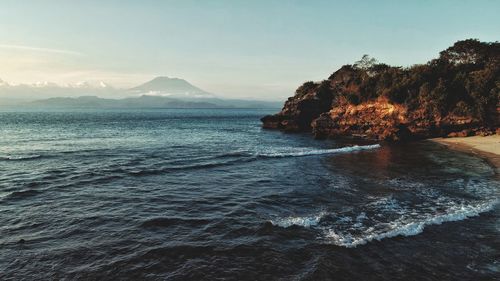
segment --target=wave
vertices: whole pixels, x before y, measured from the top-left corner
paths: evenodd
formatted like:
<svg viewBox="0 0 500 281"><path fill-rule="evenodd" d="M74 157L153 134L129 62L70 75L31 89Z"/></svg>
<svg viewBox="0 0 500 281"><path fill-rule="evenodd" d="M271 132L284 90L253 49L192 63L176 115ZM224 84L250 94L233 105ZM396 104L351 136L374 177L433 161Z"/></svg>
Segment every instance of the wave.
<svg viewBox="0 0 500 281"><path fill-rule="evenodd" d="M247 151L232 151L213 156L205 156L189 159L182 159L171 161L167 164L174 164L191 161L202 160L207 160L196 163L181 165L170 165L162 167L155 167L136 169L125 171L128 175L136 176L153 175L182 170L189 170L206 169L224 166L228 166L236 164L254 161L260 158L292 157L324 154L341 153L345 153L363 150L375 149L380 147L379 143L374 145L342 147L343 148L314 150L306 149L284 152L278 152L264 153L258 152L254 153Z"/></svg>
<svg viewBox="0 0 500 281"><path fill-rule="evenodd" d="M30 160L37 159L43 157L40 155L35 154L33 155L26 155L8 156L0 156L0 160L7 161L17 161Z"/></svg>
<svg viewBox="0 0 500 281"><path fill-rule="evenodd" d="M292 216L270 220L270 224L284 228L295 226L314 229L322 232L327 243L332 243L338 246L349 248L353 248L374 241L379 241L386 238L392 238L398 236L412 236L417 235L423 232L426 226L433 225L438 225L447 222L459 221L478 216L482 213L489 212L500 202L499 198L494 200L486 201L472 205L467 205L461 204L449 207L447 210L439 214L429 214L421 217L411 218L403 215L398 219L391 222L383 223L378 223L369 227L363 227L362 222L368 218L364 211L354 219L350 217L340 217L334 225L325 225L330 221L326 217L334 217L334 213L322 212L315 215L305 216ZM337 229L346 224L350 225L350 229L342 231Z"/></svg>
<svg viewBox="0 0 500 281"><path fill-rule="evenodd" d="M369 145L359 146L357 145L339 148L331 149L318 149L314 150L308 149L296 149L292 151L263 153L258 153L257 156L267 158L291 157L296 157L316 155L329 154L343 153L347 153L359 151L364 150L368 150L380 148L380 144Z"/></svg>
<svg viewBox="0 0 500 281"><path fill-rule="evenodd" d="M459 205L451 207L443 214L436 215L415 221L405 221L402 219L389 223L389 230L381 232L377 232L369 231L374 228L368 229L366 234L356 237L348 233L346 234L336 233L334 229L328 229L326 232L326 237L332 241L336 245L351 248L366 244L375 240L379 241L386 238L390 238L398 236L412 236L417 235L423 232L425 227L429 225L439 225L446 222L461 221L473 217L478 216L482 213L490 211L498 204L498 200L493 200L474 205Z"/></svg>
<svg viewBox="0 0 500 281"><path fill-rule="evenodd" d="M254 155L246 151L233 151L221 154L220 154L214 157L215 158L228 158L241 157L245 157L254 156Z"/></svg>
<svg viewBox="0 0 500 281"><path fill-rule="evenodd" d="M314 216L298 216L296 217L292 216L284 218L281 218L274 220L269 221L274 225L286 228L293 226L300 226L308 228L314 226L318 225L321 220L328 213L324 212L320 212L320 213Z"/></svg>
<svg viewBox="0 0 500 281"><path fill-rule="evenodd" d="M205 163L193 164L189 165L169 166L157 168L146 169L126 171L129 175L136 176L155 175L170 172L188 170L206 169L225 166L229 166L238 163L246 162L254 159L249 159L238 159L226 161L214 161Z"/></svg>
<svg viewBox="0 0 500 281"><path fill-rule="evenodd" d="M40 194L41 192L40 190L32 189L29 189L25 190L15 191L7 195L3 196L2 200L3 199L11 199L15 200L18 199L22 199Z"/></svg>

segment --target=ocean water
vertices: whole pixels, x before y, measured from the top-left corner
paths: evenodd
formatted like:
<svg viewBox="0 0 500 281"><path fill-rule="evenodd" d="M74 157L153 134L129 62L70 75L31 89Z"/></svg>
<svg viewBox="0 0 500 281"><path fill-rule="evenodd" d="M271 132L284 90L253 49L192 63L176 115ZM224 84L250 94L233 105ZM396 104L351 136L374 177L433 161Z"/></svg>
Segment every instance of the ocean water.
<svg viewBox="0 0 500 281"><path fill-rule="evenodd" d="M500 247L499 178L485 161L470 155L450 151L436 144L424 141L407 144L392 145L346 140L316 141L306 134L289 134L261 129L259 118L274 111L264 110L219 109L173 110L135 110L28 112L0 111L0 280L357 280L494 280L500 276Z"/></svg>

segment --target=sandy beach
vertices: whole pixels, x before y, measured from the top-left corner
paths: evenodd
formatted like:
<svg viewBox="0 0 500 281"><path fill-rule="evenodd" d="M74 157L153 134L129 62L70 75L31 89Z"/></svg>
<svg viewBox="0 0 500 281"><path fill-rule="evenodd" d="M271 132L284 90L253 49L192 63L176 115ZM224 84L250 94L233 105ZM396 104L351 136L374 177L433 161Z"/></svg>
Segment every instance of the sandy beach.
<svg viewBox="0 0 500 281"><path fill-rule="evenodd" d="M497 175L500 172L500 135L494 135L490 136L479 136L465 137L443 138L435 138L430 140L445 145L451 149L453 149L469 153L475 154L487 160L490 164L496 168Z"/></svg>

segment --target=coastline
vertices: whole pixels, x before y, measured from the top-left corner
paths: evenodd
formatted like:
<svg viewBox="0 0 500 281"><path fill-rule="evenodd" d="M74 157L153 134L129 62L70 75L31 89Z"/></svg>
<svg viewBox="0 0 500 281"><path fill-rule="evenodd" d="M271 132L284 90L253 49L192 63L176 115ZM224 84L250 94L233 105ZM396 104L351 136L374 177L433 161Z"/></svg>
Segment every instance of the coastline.
<svg viewBox="0 0 500 281"><path fill-rule="evenodd" d="M500 135L492 135L490 136L478 136L464 137L442 138L434 138L429 140L446 146L447 148L459 151L476 155L486 160L494 169L496 174L500 174Z"/></svg>

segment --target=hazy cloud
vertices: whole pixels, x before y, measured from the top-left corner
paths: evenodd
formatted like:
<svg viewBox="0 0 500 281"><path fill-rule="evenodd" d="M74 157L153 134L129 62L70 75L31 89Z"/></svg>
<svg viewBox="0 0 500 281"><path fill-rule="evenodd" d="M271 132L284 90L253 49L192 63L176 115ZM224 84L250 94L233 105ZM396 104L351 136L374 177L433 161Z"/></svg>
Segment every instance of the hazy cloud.
<svg viewBox="0 0 500 281"><path fill-rule="evenodd" d="M70 55L79 56L83 55L82 53L74 51L60 49L56 49L39 47L27 46L21 45L1 44L0 43L0 48L4 49L17 50L32 51L37 52L52 53Z"/></svg>

